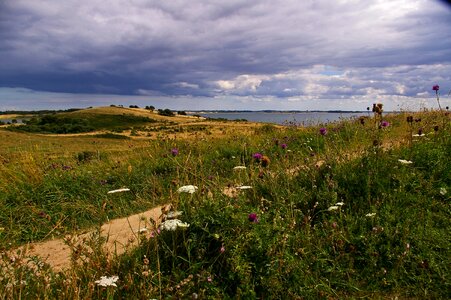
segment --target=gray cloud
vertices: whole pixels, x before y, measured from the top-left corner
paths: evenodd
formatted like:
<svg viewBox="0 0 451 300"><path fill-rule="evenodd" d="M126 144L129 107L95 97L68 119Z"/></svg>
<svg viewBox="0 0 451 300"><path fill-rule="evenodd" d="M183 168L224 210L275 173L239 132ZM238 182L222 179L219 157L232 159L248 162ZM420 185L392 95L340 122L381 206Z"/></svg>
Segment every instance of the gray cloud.
<svg viewBox="0 0 451 300"><path fill-rule="evenodd" d="M41 91L65 93L167 96L169 101L175 97L185 96L195 101L196 97L224 97L230 101L239 97L255 97L256 101L264 98L287 103L297 98L322 100L339 99L361 97L416 97L430 91L431 84L440 83L446 89L451 89L451 9L439 1L416 0L376 1L351 0L333 1L222 1L175 1L111 0L107 5L101 0L80 1L72 0L4 0L0 6L0 87L18 87Z"/></svg>

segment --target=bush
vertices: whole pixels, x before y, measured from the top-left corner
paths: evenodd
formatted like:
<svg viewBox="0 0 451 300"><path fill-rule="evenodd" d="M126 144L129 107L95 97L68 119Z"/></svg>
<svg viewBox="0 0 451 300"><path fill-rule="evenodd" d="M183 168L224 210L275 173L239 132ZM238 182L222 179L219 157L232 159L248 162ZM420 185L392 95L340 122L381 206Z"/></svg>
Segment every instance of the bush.
<svg viewBox="0 0 451 300"><path fill-rule="evenodd" d="M174 117L174 113L169 109L159 109L158 112L159 115L172 117L173 115Z"/></svg>

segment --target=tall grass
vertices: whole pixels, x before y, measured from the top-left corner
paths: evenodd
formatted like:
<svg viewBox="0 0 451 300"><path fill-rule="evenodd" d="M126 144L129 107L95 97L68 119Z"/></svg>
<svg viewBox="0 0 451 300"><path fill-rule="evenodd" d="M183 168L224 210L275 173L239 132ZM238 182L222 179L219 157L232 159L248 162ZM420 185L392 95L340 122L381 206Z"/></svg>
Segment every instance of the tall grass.
<svg viewBox="0 0 451 300"><path fill-rule="evenodd" d="M0 275L0 293L5 298L106 298L129 299L168 298L245 298L295 299L302 298L447 298L451 291L449 278L451 258L449 230L451 179L448 157L451 152L449 116L433 112L414 115L418 122L408 123L404 114L383 117L391 124L385 128L376 128L371 120L342 122L327 125L327 135L321 135L316 127L306 128L289 127L284 129L268 126L256 130L252 136L232 134L219 139L186 141L165 139L147 142L143 147L121 152L102 151L94 155L81 154L49 160L39 160L32 151L16 159L20 164L3 163L0 203L0 246L6 251L15 245L60 235L82 228L94 227L109 219L126 215L164 203L171 203L174 210L184 211L180 219L191 226L173 231L155 230L141 235L140 246L120 256L107 254L102 246L102 237L95 230L85 247L77 250L72 267L64 272L56 272L37 258L29 258L23 253L3 254ZM95 283L100 277L118 275L117 286L102 287ZM178 187L189 184L198 186L194 194L177 193ZM106 194L109 189L130 187L131 193ZM269 158L269 165L253 157L257 152ZM420 129L426 134L410 138ZM253 187L241 190L236 187L244 185ZM247 169L233 170L236 165ZM248 216L256 213L257 220ZM398 159L410 161L407 165Z"/></svg>

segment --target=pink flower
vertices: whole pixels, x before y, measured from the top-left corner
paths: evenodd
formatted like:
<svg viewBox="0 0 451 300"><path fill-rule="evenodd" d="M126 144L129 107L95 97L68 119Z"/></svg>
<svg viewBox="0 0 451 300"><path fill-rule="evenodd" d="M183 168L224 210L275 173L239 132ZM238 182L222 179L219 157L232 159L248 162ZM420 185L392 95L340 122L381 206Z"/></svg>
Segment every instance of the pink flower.
<svg viewBox="0 0 451 300"><path fill-rule="evenodd" d="M251 222L257 223L258 221L257 214L255 213L250 213L248 216L248 220Z"/></svg>
<svg viewBox="0 0 451 300"><path fill-rule="evenodd" d="M327 129L325 128L320 128L319 130L320 134L324 136L325 135L327 134Z"/></svg>
<svg viewBox="0 0 451 300"><path fill-rule="evenodd" d="M225 247L223 244L220 249L220 253L224 253L225 251Z"/></svg>
<svg viewBox="0 0 451 300"><path fill-rule="evenodd" d="M381 123L381 127L385 128L386 127L387 127L391 124L387 121L382 121Z"/></svg>
<svg viewBox="0 0 451 300"><path fill-rule="evenodd" d="M432 90L437 91L439 90L439 85L434 85L432 88Z"/></svg>
<svg viewBox="0 0 451 300"><path fill-rule="evenodd" d="M172 150L171 148L171 153L173 156L177 156L179 154L179 150L177 148L173 148Z"/></svg>
<svg viewBox="0 0 451 300"><path fill-rule="evenodd" d="M283 143L285 144L281 144L281 148L284 149L288 148L287 147L287 144Z"/></svg>
<svg viewBox="0 0 451 300"><path fill-rule="evenodd" d="M262 160L263 155L260 153L254 153L252 157L256 160L259 161L261 158Z"/></svg>

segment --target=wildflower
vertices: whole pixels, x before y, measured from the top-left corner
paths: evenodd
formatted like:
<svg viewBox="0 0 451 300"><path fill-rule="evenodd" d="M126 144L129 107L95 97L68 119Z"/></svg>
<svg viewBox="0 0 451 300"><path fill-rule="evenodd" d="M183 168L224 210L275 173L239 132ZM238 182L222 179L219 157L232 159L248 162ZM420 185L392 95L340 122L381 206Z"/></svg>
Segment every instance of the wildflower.
<svg viewBox="0 0 451 300"><path fill-rule="evenodd" d="M281 148L284 149L288 148L287 147L287 144L283 143L285 144L281 144Z"/></svg>
<svg viewBox="0 0 451 300"><path fill-rule="evenodd" d="M407 118L407 122L410 123L414 122L413 121L413 116L408 116Z"/></svg>
<svg viewBox="0 0 451 300"><path fill-rule="evenodd" d="M439 192L442 196L446 195L447 191L446 188L442 187L443 188L440 188Z"/></svg>
<svg viewBox="0 0 451 300"><path fill-rule="evenodd" d="M222 245L220 249L220 253L224 253L225 251L225 247L222 243Z"/></svg>
<svg viewBox="0 0 451 300"><path fill-rule="evenodd" d="M183 211L170 211L170 213L169 211L167 215L164 216L168 219L173 219L178 217L182 215L183 213Z"/></svg>
<svg viewBox="0 0 451 300"><path fill-rule="evenodd" d="M170 219L172 220L168 220L160 224L159 228L164 231L175 231L178 227L182 228L186 228L190 226L188 223L185 223L180 220L176 219Z"/></svg>
<svg viewBox="0 0 451 300"><path fill-rule="evenodd" d="M123 188L119 189L108 191L108 194L118 193L119 192L123 192L130 191L130 189L128 188Z"/></svg>
<svg viewBox="0 0 451 300"><path fill-rule="evenodd" d="M258 218L256 213L250 213L248 216L248 220L251 222L257 223L258 222Z"/></svg>
<svg viewBox="0 0 451 300"><path fill-rule="evenodd" d="M177 148L173 148L172 150L171 148L171 152L172 156L177 156L179 154L179 150Z"/></svg>
<svg viewBox="0 0 451 300"><path fill-rule="evenodd" d="M400 159L398 159L399 162L403 164L412 164L413 162L408 160Z"/></svg>
<svg viewBox="0 0 451 300"><path fill-rule="evenodd" d="M263 156L262 154L257 152L256 154L255 152L252 156L255 160L259 161L261 160Z"/></svg>
<svg viewBox="0 0 451 300"><path fill-rule="evenodd" d="M244 170L247 168L244 166L237 166L232 169L234 170Z"/></svg>
<svg viewBox="0 0 451 300"><path fill-rule="evenodd" d="M339 208L339 206L335 205L334 206L330 206L328 209L328 211L332 211L340 209Z"/></svg>
<svg viewBox="0 0 451 300"><path fill-rule="evenodd" d="M382 121L381 123L381 127L384 128L388 127L390 124L388 121Z"/></svg>
<svg viewBox="0 0 451 300"><path fill-rule="evenodd" d="M323 127L324 128L320 128L319 130L320 134L324 136L325 135L327 134L327 129Z"/></svg>
<svg viewBox="0 0 451 300"><path fill-rule="evenodd" d="M245 190L250 189L253 187L251 186L237 186L236 188L241 190Z"/></svg>
<svg viewBox="0 0 451 300"><path fill-rule="evenodd" d="M107 287L112 286L117 287L116 282L119 278L119 277L115 275L110 277L105 276L101 276L100 280L95 281L96 284L100 286Z"/></svg>
<svg viewBox="0 0 451 300"><path fill-rule="evenodd" d="M139 228L141 229L137 230L137 233L142 234L146 233L148 230L148 229L144 227L145 228Z"/></svg>
<svg viewBox="0 0 451 300"><path fill-rule="evenodd" d="M436 91L436 93L439 89L439 85L433 85L432 90Z"/></svg>
<svg viewBox="0 0 451 300"><path fill-rule="evenodd" d="M188 193L193 194L198 188L197 186L191 185L188 185L180 187L177 191L179 192L177 193Z"/></svg>
<svg viewBox="0 0 451 300"><path fill-rule="evenodd" d="M368 213L364 216L369 217L373 217L377 214L375 213Z"/></svg>
<svg viewBox="0 0 451 300"><path fill-rule="evenodd" d="M334 205L339 206L343 206L344 204L344 202L338 202Z"/></svg>

